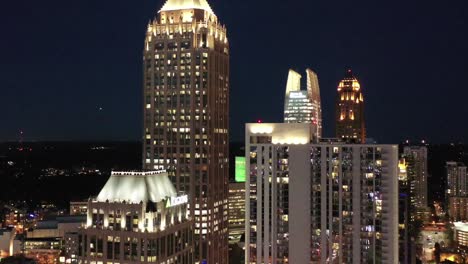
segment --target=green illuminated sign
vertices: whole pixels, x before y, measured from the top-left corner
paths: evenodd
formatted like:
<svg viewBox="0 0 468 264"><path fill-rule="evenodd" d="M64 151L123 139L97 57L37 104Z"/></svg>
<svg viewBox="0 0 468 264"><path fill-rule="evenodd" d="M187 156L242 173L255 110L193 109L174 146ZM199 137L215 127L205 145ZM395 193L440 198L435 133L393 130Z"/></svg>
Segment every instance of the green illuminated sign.
<svg viewBox="0 0 468 264"><path fill-rule="evenodd" d="M235 181L238 182L245 182L246 180L246 161L245 157L235 157Z"/></svg>

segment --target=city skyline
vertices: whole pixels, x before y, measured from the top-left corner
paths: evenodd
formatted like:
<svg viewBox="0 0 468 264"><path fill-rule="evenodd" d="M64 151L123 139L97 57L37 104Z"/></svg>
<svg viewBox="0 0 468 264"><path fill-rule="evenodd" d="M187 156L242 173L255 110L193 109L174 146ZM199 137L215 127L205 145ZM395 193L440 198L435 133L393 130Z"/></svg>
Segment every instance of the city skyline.
<svg viewBox="0 0 468 264"><path fill-rule="evenodd" d="M447 142L460 140L468 131L468 126L458 121L467 113L465 109L454 109L458 105L462 105L467 91L463 90L467 53L465 48L468 38L463 32L466 28L466 16L462 13L467 4L459 0L450 4L432 1L423 5L416 2L404 5L399 1L392 6L379 6L372 2L331 4L323 2L309 3L300 1L282 8L278 1L260 1L250 4L210 1L212 7L228 27L232 46L231 141L242 141L243 124L261 119L267 122L279 122L282 118L282 109L270 107L284 103L284 82L288 68L302 69L310 66L319 75L323 108L324 136L333 136L335 90L344 69L352 67L366 91L367 112L368 136L384 143L401 141L408 137L414 139L427 139L431 142ZM8 41L0 43L2 59L0 82L4 92L0 100L0 110L6 113L0 133L0 141L18 140L19 131L24 129L24 140L141 140L141 61L142 43L147 24L164 1L154 1L135 3L102 1L98 2L65 3L60 1L7 3L2 16L2 31ZM277 41L275 30L286 30L293 25L298 25L287 40ZM248 19L238 19L241 12L272 24L251 25ZM273 100L266 100L261 107L255 107L256 97L271 93ZM313 4L316 16L309 18L306 14ZM345 17L348 11L353 12L355 19L351 21ZM456 97L440 96L441 92L458 95ZM251 49L252 45L263 49L261 53ZM447 125L457 127L449 131L443 130ZM268 2L267 12L261 12ZM311 30L315 34L303 34Z"/></svg>

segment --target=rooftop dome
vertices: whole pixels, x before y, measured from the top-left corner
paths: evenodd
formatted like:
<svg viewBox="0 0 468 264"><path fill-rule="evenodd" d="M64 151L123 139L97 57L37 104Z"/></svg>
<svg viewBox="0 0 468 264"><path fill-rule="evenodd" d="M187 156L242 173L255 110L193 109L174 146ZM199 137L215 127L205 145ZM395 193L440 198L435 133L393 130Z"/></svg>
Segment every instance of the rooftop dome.
<svg viewBox="0 0 468 264"><path fill-rule="evenodd" d="M155 171L153 172L112 172L111 176L97 197L97 201L102 202L108 202L126 201L132 203L146 202L150 201L155 203L159 202L167 197L177 196L175 189L168 177L167 172L163 171Z"/></svg>
<svg viewBox="0 0 468 264"><path fill-rule="evenodd" d="M201 9L206 11L212 14L214 14L214 13L211 8L207 1L208 0L167 0L159 12L164 11L170 11L188 9Z"/></svg>

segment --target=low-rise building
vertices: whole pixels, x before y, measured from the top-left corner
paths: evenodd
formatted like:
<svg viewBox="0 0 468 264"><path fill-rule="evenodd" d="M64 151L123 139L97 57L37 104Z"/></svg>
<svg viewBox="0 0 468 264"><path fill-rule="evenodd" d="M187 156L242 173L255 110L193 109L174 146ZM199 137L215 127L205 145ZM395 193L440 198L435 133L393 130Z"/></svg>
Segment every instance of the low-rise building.
<svg viewBox="0 0 468 264"><path fill-rule="evenodd" d="M468 223L464 222L455 222L454 225L455 237L454 235L455 242L459 245L457 246L468 247Z"/></svg>
<svg viewBox="0 0 468 264"><path fill-rule="evenodd" d="M69 261L69 263L76 263L77 257L77 233L80 227L86 224L86 216L79 216L58 216L44 220L38 221L34 229L28 231L25 241L25 252L26 256L36 259L41 263L58 262L60 255L64 261Z"/></svg>
<svg viewBox="0 0 468 264"><path fill-rule="evenodd" d="M193 221L188 216L188 195L178 194L165 171L157 171L153 172L113 172L111 176L97 197L89 200L86 226L78 232L78 263L140 263L144 262L159 263L173 263L190 264L194 263L194 238Z"/></svg>

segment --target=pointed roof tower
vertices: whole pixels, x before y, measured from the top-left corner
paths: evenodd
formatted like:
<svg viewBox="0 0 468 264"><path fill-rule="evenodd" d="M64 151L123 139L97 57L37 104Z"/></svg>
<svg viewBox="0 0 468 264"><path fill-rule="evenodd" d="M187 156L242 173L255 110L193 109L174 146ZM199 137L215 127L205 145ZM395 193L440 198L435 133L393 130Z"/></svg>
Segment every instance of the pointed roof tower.
<svg viewBox="0 0 468 264"><path fill-rule="evenodd" d="M302 76L297 72L291 69L290 69L288 74L288 78L286 88L286 95L293 91L300 91L301 84L301 80Z"/></svg>
<svg viewBox="0 0 468 264"><path fill-rule="evenodd" d="M200 9L210 13L214 15L214 13L211 8L207 1L208 0L167 0L159 12L166 11L171 11L189 9Z"/></svg>

